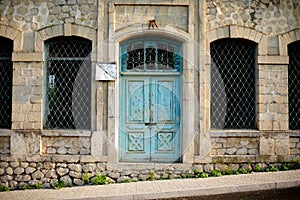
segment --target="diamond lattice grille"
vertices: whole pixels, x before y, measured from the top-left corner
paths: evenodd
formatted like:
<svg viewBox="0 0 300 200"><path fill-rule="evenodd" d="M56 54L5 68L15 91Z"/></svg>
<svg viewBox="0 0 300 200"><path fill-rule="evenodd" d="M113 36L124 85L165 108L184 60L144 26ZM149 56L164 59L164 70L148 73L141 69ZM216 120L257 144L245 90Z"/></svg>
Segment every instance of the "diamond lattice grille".
<svg viewBox="0 0 300 200"><path fill-rule="evenodd" d="M10 129L11 127L12 100L12 82L13 66L11 58L12 57L13 47L13 42L12 40L1 37L0 38L0 47L1 45L0 52L0 93L1 91L0 100L0 128L6 128Z"/></svg>
<svg viewBox="0 0 300 200"><path fill-rule="evenodd" d="M48 42L46 45L48 51L47 60L47 76L46 117L45 128L53 129L57 128L68 129L90 129L91 123L91 63L90 54L92 46L90 41L80 38L72 37L70 38L61 38Z"/></svg>
<svg viewBox="0 0 300 200"><path fill-rule="evenodd" d="M298 41L293 43L288 46L289 57L288 78L289 104L289 126L291 130L300 130L300 77L300 41Z"/></svg>
<svg viewBox="0 0 300 200"><path fill-rule="evenodd" d="M217 129L252 129L256 128L256 61L255 57L256 51L256 44L246 40L238 39L222 39L216 41L211 44L211 56L212 60L211 69L211 127Z"/></svg>

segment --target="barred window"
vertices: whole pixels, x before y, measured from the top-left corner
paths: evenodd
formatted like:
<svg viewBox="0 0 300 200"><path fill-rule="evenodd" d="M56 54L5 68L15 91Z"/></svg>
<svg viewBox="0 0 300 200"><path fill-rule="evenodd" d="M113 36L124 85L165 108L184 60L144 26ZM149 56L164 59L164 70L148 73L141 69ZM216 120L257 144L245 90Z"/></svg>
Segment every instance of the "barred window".
<svg viewBox="0 0 300 200"><path fill-rule="evenodd" d="M288 45L289 62L288 71L288 85L289 97L288 95L289 101L289 128L292 130L300 130L300 77L300 41L296 41Z"/></svg>
<svg viewBox="0 0 300 200"><path fill-rule="evenodd" d="M13 45L13 41L9 39L2 37L0 37L0 89L1 94L0 97L0 128L5 128L10 129L11 127L12 102L12 84L13 66L12 59Z"/></svg>
<svg viewBox="0 0 300 200"><path fill-rule="evenodd" d="M45 83L46 87L45 104L45 117L44 128L51 129L91 129L91 58L90 54L92 49L92 42L83 38L77 37L58 37L45 42L46 54L46 76Z"/></svg>
<svg viewBox="0 0 300 200"><path fill-rule="evenodd" d="M211 102L211 128L216 129L255 129L257 125L256 124L256 47L256 43L243 39L232 39L228 38L218 40L211 43Z"/></svg>

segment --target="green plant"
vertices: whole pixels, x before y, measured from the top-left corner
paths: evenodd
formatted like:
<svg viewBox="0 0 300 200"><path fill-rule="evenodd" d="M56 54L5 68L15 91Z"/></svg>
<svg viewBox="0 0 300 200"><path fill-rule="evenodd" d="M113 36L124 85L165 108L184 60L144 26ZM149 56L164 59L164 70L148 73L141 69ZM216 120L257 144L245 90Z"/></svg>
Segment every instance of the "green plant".
<svg viewBox="0 0 300 200"><path fill-rule="evenodd" d="M281 168L281 170L285 171L289 170L289 166L285 163L284 163Z"/></svg>
<svg viewBox="0 0 300 200"><path fill-rule="evenodd" d="M200 176L200 178L208 178L209 177L208 173L204 172L202 172Z"/></svg>
<svg viewBox="0 0 300 200"><path fill-rule="evenodd" d="M216 159L212 159L211 163L212 162L214 164L218 161Z"/></svg>
<svg viewBox="0 0 300 200"><path fill-rule="evenodd" d="M179 176L184 179L189 177L188 176L188 175L183 173Z"/></svg>
<svg viewBox="0 0 300 200"><path fill-rule="evenodd" d="M54 187L54 189L60 189L64 187L65 185L64 181L60 180L57 182L56 183Z"/></svg>
<svg viewBox="0 0 300 200"><path fill-rule="evenodd" d="M249 172L249 171L243 168L239 168L236 172L236 174L248 174Z"/></svg>
<svg viewBox="0 0 300 200"><path fill-rule="evenodd" d="M155 180L155 175L153 171L150 171L149 176L149 180L151 181Z"/></svg>
<svg viewBox="0 0 300 200"><path fill-rule="evenodd" d="M41 187L41 183L36 183L35 186L36 189L40 189Z"/></svg>
<svg viewBox="0 0 300 200"><path fill-rule="evenodd" d="M23 191L24 190L26 190L30 189L30 185L29 184L22 186Z"/></svg>
<svg viewBox="0 0 300 200"><path fill-rule="evenodd" d="M171 173L168 173L167 178L168 179L173 179L173 177Z"/></svg>
<svg viewBox="0 0 300 200"><path fill-rule="evenodd" d="M131 179L125 179L125 180L120 183L131 183Z"/></svg>
<svg viewBox="0 0 300 200"><path fill-rule="evenodd" d="M194 171L195 178L200 178L201 176L201 171L197 169L195 170Z"/></svg>
<svg viewBox="0 0 300 200"><path fill-rule="evenodd" d="M223 174L227 175L231 175L233 173L229 166L226 166L225 172Z"/></svg>
<svg viewBox="0 0 300 200"><path fill-rule="evenodd" d="M223 176L222 175L222 173L218 170L212 170L211 175L215 177Z"/></svg>
<svg viewBox="0 0 300 200"><path fill-rule="evenodd" d="M293 169L294 168L295 169L300 169L300 159L293 161L294 165Z"/></svg>
<svg viewBox="0 0 300 200"><path fill-rule="evenodd" d="M270 172L271 171L272 172L279 171L279 168L274 166L270 166L265 169L266 172Z"/></svg>
<svg viewBox="0 0 300 200"><path fill-rule="evenodd" d="M184 173L179 176L182 176L180 177L184 179L187 178L193 178L193 175L189 174L184 174Z"/></svg>
<svg viewBox="0 0 300 200"><path fill-rule="evenodd" d="M9 187L3 185L1 186L0 187L0 192L9 191L10 191Z"/></svg>
<svg viewBox="0 0 300 200"><path fill-rule="evenodd" d="M262 171L261 167L262 166L258 164L254 166L253 170L254 172L258 172Z"/></svg>
<svg viewBox="0 0 300 200"><path fill-rule="evenodd" d="M90 180L89 175L86 171L82 176L82 180L83 180L85 184L88 184Z"/></svg>
<svg viewBox="0 0 300 200"><path fill-rule="evenodd" d="M93 179L92 177L91 183L92 181L93 185L106 185L110 183L110 179L105 175L96 175Z"/></svg>

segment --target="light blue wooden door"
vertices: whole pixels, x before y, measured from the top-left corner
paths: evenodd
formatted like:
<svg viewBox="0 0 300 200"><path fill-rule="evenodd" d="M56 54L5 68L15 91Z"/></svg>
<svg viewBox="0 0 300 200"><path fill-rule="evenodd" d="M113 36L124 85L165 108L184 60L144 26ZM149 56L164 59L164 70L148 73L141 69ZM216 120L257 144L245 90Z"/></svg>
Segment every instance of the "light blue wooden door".
<svg viewBox="0 0 300 200"><path fill-rule="evenodd" d="M120 115L120 161L139 162L176 162L180 160L180 120L180 76L123 76L121 79Z"/></svg>

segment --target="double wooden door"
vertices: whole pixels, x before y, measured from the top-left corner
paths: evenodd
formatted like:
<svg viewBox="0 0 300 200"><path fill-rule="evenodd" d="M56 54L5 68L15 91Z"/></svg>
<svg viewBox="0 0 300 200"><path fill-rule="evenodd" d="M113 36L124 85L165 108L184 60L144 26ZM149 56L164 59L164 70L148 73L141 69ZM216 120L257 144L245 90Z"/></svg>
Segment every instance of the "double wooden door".
<svg viewBox="0 0 300 200"><path fill-rule="evenodd" d="M119 139L120 155L120 161L131 162L177 162L180 160L181 150L181 136L180 132L181 126L181 120L180 116L181 104L180 75L155 76L151 75L145 76L132 76L128 75L121 77L120 108L120 135Z"/></svg>

